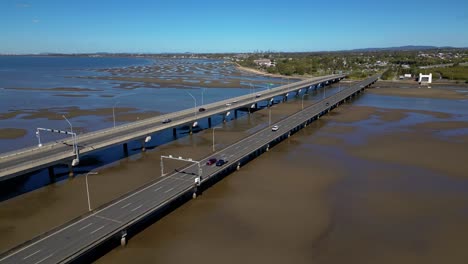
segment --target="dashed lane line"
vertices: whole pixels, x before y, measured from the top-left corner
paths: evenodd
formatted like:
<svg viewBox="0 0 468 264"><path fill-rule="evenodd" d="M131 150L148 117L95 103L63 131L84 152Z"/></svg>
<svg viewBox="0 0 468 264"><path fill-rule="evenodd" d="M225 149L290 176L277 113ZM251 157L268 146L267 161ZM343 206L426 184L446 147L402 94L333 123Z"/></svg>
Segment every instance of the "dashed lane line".
<svg viewBox="0 0 468 264"><path fill-rule="evenodd" d="M37 251L23 258L23 260L25 260L40 252L42 250L37 250Z"/></svg>
<svg viewBox="0 0 468 264"><path fill-rule="evenodd" d="M82 227L82 228L79 229L79 231L81 231L92 225L94 223L91 223L87 224L88 225Z"/></svg>
<svg viewBox="0 0 468 264"><path fill-rule="evenodd" d="M136 207L131 210L132 212L142 207L144 205L142 204Z"/></svg>

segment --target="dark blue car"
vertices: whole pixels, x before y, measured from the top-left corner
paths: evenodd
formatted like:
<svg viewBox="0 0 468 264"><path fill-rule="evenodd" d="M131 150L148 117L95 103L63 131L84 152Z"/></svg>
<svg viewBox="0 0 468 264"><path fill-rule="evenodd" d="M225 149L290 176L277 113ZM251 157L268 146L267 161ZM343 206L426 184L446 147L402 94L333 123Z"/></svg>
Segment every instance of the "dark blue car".
<svg viewBox="0 0 468 264"><path fill-rule="evenodd" d="M223 160L224 159L220 159L216 162L216 166L220 166L224 165L227 161Z"/></svg>

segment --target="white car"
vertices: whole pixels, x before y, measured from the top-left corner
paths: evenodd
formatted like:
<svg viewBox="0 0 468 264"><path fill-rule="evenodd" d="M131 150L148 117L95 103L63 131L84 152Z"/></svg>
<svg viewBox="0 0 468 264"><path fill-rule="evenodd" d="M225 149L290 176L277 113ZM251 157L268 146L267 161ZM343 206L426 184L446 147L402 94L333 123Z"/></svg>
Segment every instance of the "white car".
<svg viewBox="0 0 468 264"><path fill-rule="evenodd" d="M224 104L227 106L231 106L233 104L229 103Z"/></svg>
<svg viewBox="0 0 468 264"><path fill-rule="evenodd" d="M280 128L278 127L280 126L276 125L272 127L272 131L276 131Z"/></svg>

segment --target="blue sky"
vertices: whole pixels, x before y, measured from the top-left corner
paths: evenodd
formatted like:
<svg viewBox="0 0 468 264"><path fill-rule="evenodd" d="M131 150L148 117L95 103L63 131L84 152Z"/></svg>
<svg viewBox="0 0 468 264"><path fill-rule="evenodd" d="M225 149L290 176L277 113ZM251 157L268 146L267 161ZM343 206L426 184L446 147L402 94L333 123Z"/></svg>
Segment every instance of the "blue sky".
<svg viewBox="0 0 468 264"><path fill-rule="evenodd" d="M468 0L425 1L415 0L409 1L396 0L383 2L376 0L359 2L334 0L323 1L303 0L259 0L214 1L210 0L173 0L133 1L81 0L77 1L43 0L20 1L0 0L0 53L24 53L57 52L74 53L91 52L250 52L258 50L285 51L315 51L410 45L424 45L468 47Z"/></svg>

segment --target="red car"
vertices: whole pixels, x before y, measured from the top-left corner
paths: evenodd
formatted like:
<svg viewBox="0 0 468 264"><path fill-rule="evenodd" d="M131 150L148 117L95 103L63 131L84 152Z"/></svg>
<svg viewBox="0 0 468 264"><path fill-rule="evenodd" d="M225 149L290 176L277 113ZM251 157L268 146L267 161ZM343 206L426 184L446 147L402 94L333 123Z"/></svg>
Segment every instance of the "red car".
<svg viewBox="0 0 468 264"><path fill-rule="evenodd" d="M215 158L211 158L207 161L206 165L212 165L216 163L217 161L217 159Z"/></svg>

